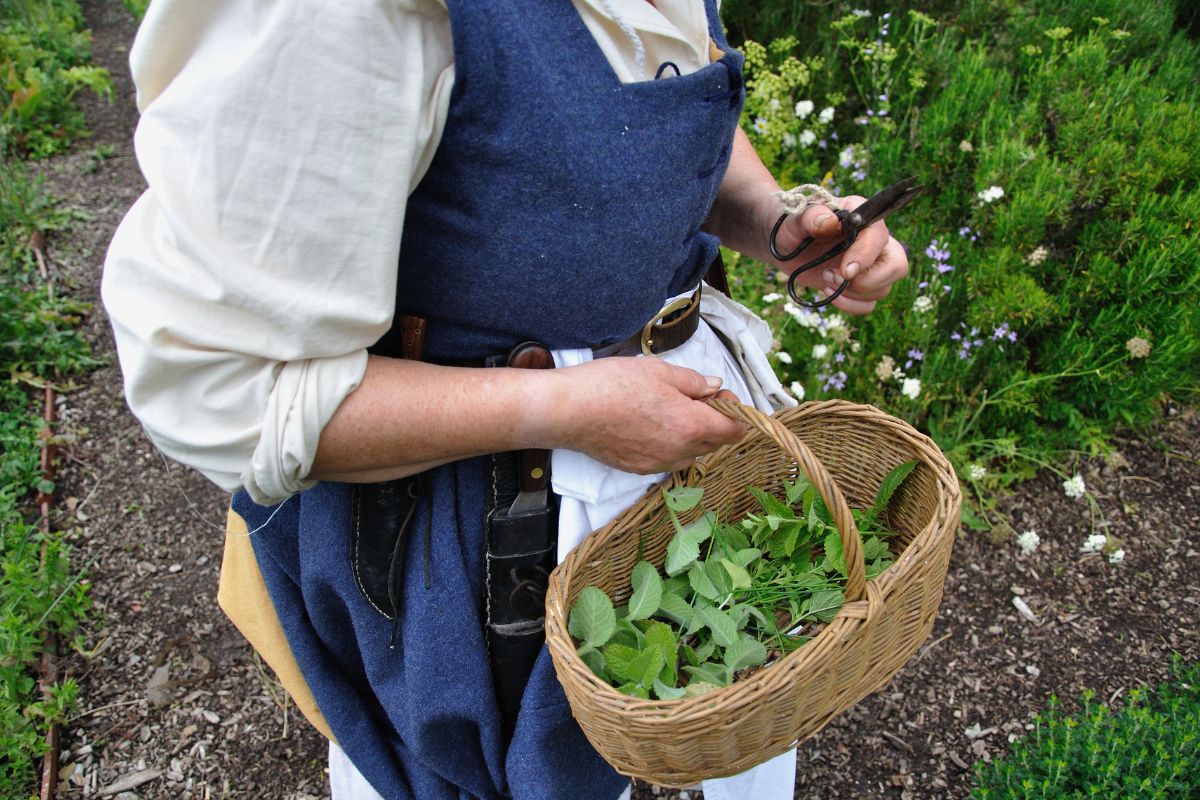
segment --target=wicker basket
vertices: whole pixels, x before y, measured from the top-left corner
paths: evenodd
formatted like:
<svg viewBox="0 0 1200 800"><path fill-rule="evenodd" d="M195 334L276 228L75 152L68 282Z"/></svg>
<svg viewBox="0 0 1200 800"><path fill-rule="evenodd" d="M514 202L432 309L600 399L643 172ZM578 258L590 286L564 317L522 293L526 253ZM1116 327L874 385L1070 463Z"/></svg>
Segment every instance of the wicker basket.
<svg viewBox="0 0 1200 800"><path fill-rule="evenodd" d="M702 779L735 774L788 750L888 681L927 637L935 620L960 511L961 495L954 471L935 444L908 425L872 407L839 401L811 402L771 417L731 401L713 400L712 406L750 425L753 431L737 445L727 446L699 460L691 470L668 479L666 486L697 485L705 488L703 507L725 510L736 519L758 508L745 489L752 484L781 496L783 480L806 474L831 510L844 541L848 575L845 607L811 642L742 681L700 696L671 701L642 700L622 694L595 676L578 655L567 629L569 611L582 588L594 584L621 602L630 595L629 577L641 547L644 558L661 567L673 532L660 492L654 491L576 547L551 575L547 597L547 644L574 715L593 747L620 772L662 785L683 787ZM882 574L866 582L861 545L849 508L870 506L886 473L914 457L919 463L889 503L883 522L899 535L891 541L895 563ZM701 513L700 507L680 516L684 524Z"/></svg>

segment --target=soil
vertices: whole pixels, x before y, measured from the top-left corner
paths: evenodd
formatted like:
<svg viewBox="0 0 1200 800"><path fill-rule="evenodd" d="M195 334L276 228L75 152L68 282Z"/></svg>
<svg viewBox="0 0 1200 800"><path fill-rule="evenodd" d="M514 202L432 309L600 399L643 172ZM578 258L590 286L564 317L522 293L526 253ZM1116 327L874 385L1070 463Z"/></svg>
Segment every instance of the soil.
<svg viewBox="0 0 1200 800"><path fill-rule="evenodd" d="M80 435L62 454L55 525L72 531L78 567L86 567L99 621L63 665L81 684L79 711L64 730L59 797L312 800L328 797L324 741L298 715L275 680L217 608L215 600L226 496L193 472L162 460L125 406L108 323L97 296L103 255L116 224L144 187L131 147L136 115L127 62L135 25L119 0L83 0L97 63L111 70L116 92L112 104L85 100L93 136L70 153L39 165L49 191L83 216L68 230L51 237L52 268L60 290L97 302L83 329L106 363L60 399L61 431ZM1174 652L1193 662L1200 656L1200 422L1192 411L1165 405L1161 423L1147 436L1116 439L1116 454L1077 464L1097 505L1064 496L1060 478L1044 473L1002 501L999 510L1016 531L1037 530L1042 542L1034 553L1022 557L1013 538L994 542L986 533L964 533L956 545L941 610L930 639L890 685L835 721L799 748L796 798L962 798L972 786L972 762L997 758L1054 694L1071 706L1084 687L1116 703L1130 688L1164 679ZM1080 544L1093 531L1121 540L1126 558L1117 566L1098 554L1080 554ZM637 784L635 798L703 796ZM1014 597L1025 602L1033 621L1014 607Z"/></svg>

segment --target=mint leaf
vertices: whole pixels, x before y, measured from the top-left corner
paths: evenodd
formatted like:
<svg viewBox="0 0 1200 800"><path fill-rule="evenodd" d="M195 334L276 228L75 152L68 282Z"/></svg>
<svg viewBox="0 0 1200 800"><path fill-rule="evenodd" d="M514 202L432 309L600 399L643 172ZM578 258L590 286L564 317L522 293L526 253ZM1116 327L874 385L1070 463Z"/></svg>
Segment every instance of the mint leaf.
<svg viewBox="0 0 1200 800"><path fill-rule="evenodd" d="M699 609L698 614L712 634L713 641L724 648L733 644L737 639L737 629L734 620L724 612L712 606Z"/></svg>
<svg viewBox="0 0 1200 800"><path fill-rule="evenodd" d="M713 582L701 562L693 562L688 572L688 579L694 591L701 596L714 601L720 596L720 590Z"/></svg>
<svg viewBox="0 0 1200 800"><path fill-rule="evenodd" d="M686 601L677 595L664 593L661 599L656 615L666 617L680 626L686 626L692 615L692 608Z"/></svg>
<svg viewBox="0 0 1200 800"><path fill-rule="evenodd" d="M673 684L676 678L676 665L678 658L678 645L675 631L667 624L655 621L651 623L646 632L645 645L646 649L655 648L661 653L663 660L663 665L660 669L660 677Z"/></svg>
<svg viewBox="0 0 1200 800"><path fill-rule="evenodd" d="M619 644L609 644L602 651L607 669L614 678L621 682L629 682L634 680L634 674L631 666L634 659L639 655L639 651L635 648Z"/></svg>
<svg viewBox="0 0 1200 800"><path fill-rule="evenodd" d="M668 545L664 568L669 576L678 575L695 563L699 556L699 547L697 543L689 539L683 531L678 531Z"/></svg>
<svg viewBox="0 0 1200 800"><path fill-rule="evenodd" d="M917 465L918 461L914 459L903 463L891 470L883 480L877 494L876 500L872 507L866 514L873 519L884 510L893 494Z"/></svg>
<svg viewBox="0 0 1200 800"><path fill-rule="evenodd" d="M719 563L727 572L732 582L733 588L738 589L745 589L751 587L751 579L749 574L745 568L733 562L728 559L722 558Z"/></svg>
<svg viewBox="0 0 1200 800"><path fill-rule="evenodd" d="M702 543L709 538L712 532L715 519L715 515L711 513L706 513L682 528L682 532L687 539L697 545Z"/></svg>
<svg viewBox="0 0 1200 800"><path fill-rule="evenodd" d="M606 662L601 652L596 650L594 650L582 655L582 659L592 672L598 677L607 682L612 681L606 670Z"/></svg>
<svg viewBox="0 0 1200 800"><path fill-rule="evenodd" d="M716 588L718 593L718 599L722 599L733 591L733 584L728 574L722 567L718 559L711 558L703 562L705 574Z"/></svg>
<svg viewBox="0 0 1200 800"><path fill-rule="evenodd" d="M631 577L633 592L628 605L628 619L635 620L648 618L658 610L663 594L663 582L654 565L646 561L639 561L633 569Z"/></svg>
<svg viewBox="0 0 1200 800"><path fill-rule="evenodd" d="M750 636L743 636L727 648L724 655L724 662L727 668L732 672L752 666L764 663L767 659L767 652L765 646Z"/></svg>
<svg viewBox="0 0 1200 800"><path fill-rule="evenodd" d="M842 575L846 576L846 568L843 543L840 534L835 532L827 535L824 542L826 558L830 567Z"/></svg>
<svg viewBox="0 0 1200 800"><path fill-rule="evenodd" d="M765 514L785 518L794 518L794 513L790 507L771 495L756 487L747 487L747 491L758 501Z"/></svg>
<svg viewBox="0 0 1200 800"><path fill-rule="evenodd" d="M685 666L684 669L691 677L690 685L697 682L701 682L720 687L728 684L728 678L724 669L717 665L710 662L706 662L698 666Z"/></svg>
<svg viewBox="0 0 1200 800"><path fill-rule="evenodd" d="M647 647L638 654L629 665L632 680L637 683L647 688L651 687L662 669L665 662L662 652L656 647Z"/></svg>
<svg viewBox="0 0 1200 800"><path fill-rule="evenodd" d="M582 590L571 611L568 626L569 634L594 648L600 648L611 638L616 628L616 616L610 599L600 588L589 586Z"/></svg>
<svg viewBox="0 0 1200 800"><path fill-rule="evenodd" d="M667 507L676 513L685 512L695 507L703 497L703 489L695 487L679 487L668 491L664 489L663 494Z"/></svg>
<svg viewBox="0 0 1200 800"><path fill-rule="evenodd" d="M687 693L686 689L669 687L661 681L655 680L653 687L654 691L659 700L673 700L683 698Z"/></svg>
<svg viewBox="0 0 1200 800"><path fill-rule="evenodd" d="M738 549L732 559L734 562L743 567L747 567L762 556L762 551L756 548L750 548L746 548Z"/></svg>
<svg viewBox="0 0 1200 800"><path fill-rule="evenodd" d="M846 601L843 592L838 589L823 589L815 592L804 604L801 616L808 617L814 617L823 622L831 622Z"/></svg>
<svg viewBox="0 0 1200 800"><path fill-rule="evenodd" d="M617 687L619 691L627 695L643 699L649 699L649 694L646 688L631 682Z"/></svg>

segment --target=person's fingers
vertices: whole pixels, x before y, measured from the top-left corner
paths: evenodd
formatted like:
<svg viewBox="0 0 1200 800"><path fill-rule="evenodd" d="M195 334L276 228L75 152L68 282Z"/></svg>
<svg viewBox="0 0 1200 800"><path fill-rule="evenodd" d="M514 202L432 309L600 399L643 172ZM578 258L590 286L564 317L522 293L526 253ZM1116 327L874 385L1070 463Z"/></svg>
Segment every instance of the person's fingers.
<svg viewBox="0 0 1200 800"><path fill-rule="evenodd" d="M811 237L817 242L803 253L805 258L815 258L817 254L828 248L827 243L841 235L842 231L841 222L835 214L835 210L823 204L808 206L801 214L788 216L781 225L776 237L776 244L780 254L789 254L806 238Z"/></svg>
<svg viewBox="0 0 1200 800"><path fill-rule="evenodd" d="M848 288L853 297L860 299L869 299L878 300L885 296L893 285L907 276L909 267L907 255L899 242L890 236L878 258L859 273Z"/></svg>
<svg viewBox="0 0 1200 800"><path fill-rule="evenodd" d="M717 394L722 384L722 379L715 376L706 376L694 370L669 364L656 359L649 363L659 364L662 371L662 379L687 397L699 400L705 400Z"/></svg>

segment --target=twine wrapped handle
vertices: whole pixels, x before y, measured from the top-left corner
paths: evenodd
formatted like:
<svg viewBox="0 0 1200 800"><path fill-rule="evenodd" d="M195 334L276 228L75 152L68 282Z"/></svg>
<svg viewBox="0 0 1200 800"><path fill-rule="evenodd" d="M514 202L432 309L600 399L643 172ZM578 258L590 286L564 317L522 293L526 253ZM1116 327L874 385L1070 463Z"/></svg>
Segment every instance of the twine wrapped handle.
<svg viewBox="0 0 1200 800"><path fill-rule="evenodd" d="M732 419L742 422L763 433L771 439L794 460L821 496L832 515L843 544L847 576L845 595L848 603L867 599L864 555L854 519L843 493L813 452L782 423L750 406L729 400L715 398L707 401L709 405Z"/></svg>

